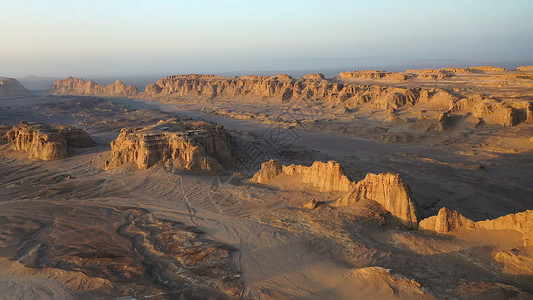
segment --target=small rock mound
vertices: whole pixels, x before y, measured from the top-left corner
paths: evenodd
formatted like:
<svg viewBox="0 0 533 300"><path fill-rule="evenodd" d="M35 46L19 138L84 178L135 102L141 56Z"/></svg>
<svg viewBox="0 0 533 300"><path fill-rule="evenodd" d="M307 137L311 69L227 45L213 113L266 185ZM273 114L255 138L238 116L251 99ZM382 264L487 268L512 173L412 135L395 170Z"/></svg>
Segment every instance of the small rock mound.
<svg viewBox="0 0 533 300"><path fill-rule="evenodd" d="M231 137L220 125L203 121L183 121L175 119L161 121L154 125L143 128L128 128L122 129L117 139L111 142L111 159L106 162L105 169L112 169L131 161L135 163L139 169L146 169L160 162L168 163L174 168L189 170L204 170L208 171L223 170L233 164L233 158L231 154Z"/></svg>
<svg viewBox="0 0 533 300"><path fill-rule="evenodd" d="M30 158L36 158L44 160L48 160L59 159L68 157L68 146L75 147L87 147L95 145L95 143L86 132L78 128L66 125L49 125L42 123L30 123L22 121L20 125L14 126L5 134L7 141L12 143L15 150L22 150L28 152Z"/></svg>
<svg viewBox="0 0 533 300"><path fill-rule="evenodd" d="M282 174L290 176L300 176L301 183L309 184L323 192L336 191L348 192L335 203L336 206L344 206L355 203L363 199L368 199L373 200L379 203L404 225L410 228L417 228L417 220L414 202L412 201L409 189L403 182L399 175L390 173L374 174L368 173L366 178L358 182L352 182L346 175L340 164L334 161L330 161L326 163L317 161L313 165L309 167L298 165L294 165L285 166L276 160L272 160L262 164L261 170L254 175L250 182L265 184L269 182L273 179Z"/></svg>

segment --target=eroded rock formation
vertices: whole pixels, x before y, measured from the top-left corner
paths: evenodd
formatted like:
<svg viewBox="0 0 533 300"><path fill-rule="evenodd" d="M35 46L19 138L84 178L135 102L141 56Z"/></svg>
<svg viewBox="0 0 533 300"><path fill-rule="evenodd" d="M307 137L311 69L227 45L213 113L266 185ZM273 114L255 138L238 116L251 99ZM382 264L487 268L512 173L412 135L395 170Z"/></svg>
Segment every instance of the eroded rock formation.
<svg viewBox="0 0 533 300"><path fill-rule="evenodd" d="M363 199L368 199L373 200L379 203L403 224L410 228L417 228L417 219L415 205L411 198L409 189L403 182L398 174L387 173L375 174L370 173L362 180L358 182L352 182L345 174L339 163L332 161L327 163L315 161L312 166L308 167L299 165L294 165L285 166L276 160L272 160L262 164L261 170L254 175L250 182L265 184L282 174L289 176L299 176L302 183L311 185L323 192L335 191L348 192L335 203L336 206L344 206L355 203Z"/></svg>
<svg viewBox="0 0 533 300"><path fill-rule="evenodd" d="M160 121L155 125L142 128L128 128L122 129L117 139L111 142L111 159L106 162L105 169L112 169L131 161L135 163L139 169L149 168L159 162L169 163L172 167L189 170L221 170L233 164L230 136L222 127L213 123L202 121L183 121L175 119Z"/></svg>
<svg viewBox="0 0 533 300"><path fill-rule="evenodd" d="M427 230L434 231L438 233L446 233L456 228L461 227L473 228L475 223L471 220L461 215L458 211L449 209L444 207L445 208L440 209L437 215L421 220L418 227L421 230Z"/></svg>
<svg viewBox="0 0 533 300"><path fill-rule="evenodd" d="M121 80L117 80L112 84L105 86L105 87L93 81L86 81L80 78L69 77L68 79L57 80L47 92L48 94L61 95L89 95L115 97L132 97L137 95L140 91L134 85L126 86Z"/></svg>
<svg viewBox="0 0 533 300"><path fill-rule="evenodd" d="M168 76L146 86L145 91L141 93L133 86L126 87L120 80L106 87L97 84L92 81L87 82L82 79L70 78L56 81L48 93L53 94L91 95L120 97L138 97L151 100L168 102L179 101L198 101L231 100L290 102L298 106L299 101L309 101L325 107L338 106L347 114L354 108L365 104L373 108L386 110L412 107L421 104L433 110L449 111L462 116L472 115L478 118L483 118L484 123L509 127L517 125L527 120L533 122L533 105L528 101L516 101L516 99L478 97L471 92L449 88L428 88L426 83L416 87L407 87L383 84L379 79L392 81L404 81L408 79L425 80L441 79L453 76L467 76L471 73L480 73L503 72L508 75L525 76L521 71L509 71L494 67L476 67L474 68L454 68L413 70L403 73L395 73L380 71L361 71L345 72L333 79L324 79L322 74L309 74L299 78L293 78L284 74L273 76L240 76L231 78L212 75L182 75ZM233 113L233 116L247 116L247 112ZM361 84L373 79L379 80L370 84ZM358 79L367 80L358 83Z"/></svg>
<svg viewBox="0 0 533 300"><path fill-rule="evenodd" d="M422 230L434 231L438 233L447 233L457 228L496 230L514 230L524 234L522 239L524 246L533 246L533 210L529 210L519 213L506 215L495 219L475 222L463 216L457 211L452 211L446 208L442 208L439 212L437 216L432 216L428 218L421 220L418 228Z"/></svg>
<svg viewBox="0 0 533 300"><path fill-rule="evenodd" d="M358 182L354 182L352 190L346 195L340 198L335 205L339 206L348 205L363 199L370 199L379 203L403 224L410 228L417 229L418 223L415 205L411 197L411 193L409 187L404 183L399 174L385 173L376 174L368 173L364 179Z"/></svg>
<svg viewBox="0 0 533 300"><path fill-rule="evenodd" d="M68 146L75 147L88 147L96 144L85 131L68 125L49 125L41 123L30 123L22 121L20 125L14 126L5 134L8 142L12 142L14 150L22 150L28 152L30 158L36 158L44 160L50 160L68 157Z"/></svg>
<svg viewBox="0 0 533 300"><path fill-rule="evenodd" d="M10 78L0 78L0 97L6 97L27 96L31 96L31 91L23 87L16 79Z"/></svg>

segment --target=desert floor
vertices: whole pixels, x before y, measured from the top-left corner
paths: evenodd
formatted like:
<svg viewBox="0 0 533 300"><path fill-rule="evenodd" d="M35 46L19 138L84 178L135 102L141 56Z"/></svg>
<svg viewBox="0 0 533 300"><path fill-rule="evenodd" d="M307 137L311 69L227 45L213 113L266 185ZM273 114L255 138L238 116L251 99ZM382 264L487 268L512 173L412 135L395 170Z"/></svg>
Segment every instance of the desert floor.
<svg viewBox="0 0 533 300"><path fill-rule="evenodd" d="M343 209L326 206L310 211L301 208L312 198L328 202L336 200L336 193L321 193L305 187L284 188L290 181L273 188L247 183L262 162L275 158L285 163L311 164L315 160L340 162L353 180L361 180L368 172L399 172L412 191L422 218L435 215L441 207L459 210L463 215L476 221L533 209L533 156L532 152L506 153L441 149L428 144L389 144L316 130L310 131L248 120L231 119L176 105L129 99L65 96L0 99L0 123L18 124L22 120L71 125L84 128L99 145L95 147L74 149L71 158L53 161L28 160L25 153L11 150L8 145L0 145L0 298L17 299L101 297L123 299L160 299L221 297L220 290L241 299L341 299L370 298L432 299L436 298L533 299L533 276L497 262L492 257L496 251L524 250L517 232L457 232L452 235L438 235L401 228L371 203ZM165 169L162 165L139 171L129 165L110 171L101 169L110 151L109 143L117 136L121 128L151 124L176 114L205 119L223 125L233 136L240 163L236 168L225 173L209 175ZM208 264L197 263L194 268L168 269L167 265L177 265L169 254L157 249L167 234L180 232L205 246L214 259ZM214 255L219 250L229 252L227 261ZM214 267L218 274L209 274Z"/></svg>

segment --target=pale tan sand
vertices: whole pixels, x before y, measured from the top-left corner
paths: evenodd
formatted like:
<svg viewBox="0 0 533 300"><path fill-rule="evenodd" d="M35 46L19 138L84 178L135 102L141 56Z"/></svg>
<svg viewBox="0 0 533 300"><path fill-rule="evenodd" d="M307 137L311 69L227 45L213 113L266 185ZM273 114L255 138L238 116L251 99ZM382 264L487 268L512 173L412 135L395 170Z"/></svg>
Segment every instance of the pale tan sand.
<svg viewBox="0 0 533 300"><path fill-rule="evenodd" d="M311 211L301 207L312 198L329 203L339 196L334 193L323 193L308 187L295 186L287 181L279 182L277 188L247 184L245 176L229 172L221 175L201 176L155 166L147 170L137 170L134 166L126 165L111 171L103 171L102 167L109 154L109 142L117 136L120 128L152 123L171 114L154 110L135 111L110 103L83 97L59 98L52 97L0 101L2 122L18 122L22 119L77 125L87 130L100 146L75 150L71 158L46 162L27 159L25 153L11 151L7 144L0 148L0 292L0 298L119 297L171 299L182 293L194 291L212 296L219 291L237 291L237 298L280 299L416 299L485 297L489 299L514 297L527 300L533 290L531 276L512 274L492 257L494 251L505 251L519 247L521 236L515 232L490 233L460 232L449 235L437 235L404 229L371 200L341 210L324 204ZM531 208L531 153L491 156L484 153L467 156L440 150L427 145L380 144L374 141L321 132L299 132L300 136L283 159L305 164L320 159L335 158L341 162L353 179L361 179L367 172L398 171L411 187L425 217L432 215L442 206L451 206L476 220L495 217ZM156 224L155 235L163 236L169 224L184 224L205 232L205 239L232 250L230 262L219 263L222 276L232 279L227 285L214 284L218 277L201 276L203 288L194 285L188 290L171 282L182 282L175 274L157 266L167 265L176 257L155 251L143 253L138 250L154 247L155 242L137 244L121 230L131 216L146 216L139 225ZM236 137L238 150L255 134L260 135L269 125L248 121L237 121L205 116L221 123ZM485 166L485 171L467 167L476 163ZM150 231L137 229L140 236L150 236ZM159 106L171 110L177 107ZM107 112L94 107L106 107ZM135 102L139 106L148 104Z"/></svg>

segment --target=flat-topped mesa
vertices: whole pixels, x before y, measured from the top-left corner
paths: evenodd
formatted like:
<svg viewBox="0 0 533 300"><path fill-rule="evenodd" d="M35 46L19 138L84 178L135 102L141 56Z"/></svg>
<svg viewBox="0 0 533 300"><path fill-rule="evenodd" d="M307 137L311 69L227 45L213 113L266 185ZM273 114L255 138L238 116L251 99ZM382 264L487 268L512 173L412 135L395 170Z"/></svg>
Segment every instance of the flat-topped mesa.
<svg viewBox="0 0 533 300"><path fill-rule="evenodd" d="M315 74L309 74L302 76L302 79L309 80L321 80L325 79L324 75L321 73L317 73Z"/></svg>
<svg viewBox="0 0 533 300"><path fill-rule="evenodd" d="M504 72L508 71L507 69L499 67L489 66L480 66L476 67L470 67L468 68L475 71L490 72Z"/></svg>
<svg viewBox="0 0 533 300"><path fill-rule="evenodd" d="M440 69L424 69L422 70L407 70L406 73L408 73L415 74L417 78L421 79L430 80L443 79L452 77L452 73L446 72Z"/></svg>
<svg viewBox="0 0 533 300"><path fill-rule="evenodd" d="M105 86L105 87L92 81L86 81L80 78L69 77L68 78L55 81L51 88L47 92L47 94L60 95L92 95L97 96L120 97L135 97L140 91L134 85L126 86L121 80L117 80L112 84Z"/></svg>
<svg viewBox="0 0 533 300"><path fill-rule="evenodd" d="M517 67L516 70L519 71L527 71L532 72L533 70L533 66L519 66L521 67Z"/></svg>
<svg viewBox="0 0 533 300"><path fill-rule="evenodd" d="M527 210L523 212L513 214L509 214L495 219L475 222L461 215L458 211L445 208L442 208L439 212L437 216L432 216L420 221L419 228L421 230L433 231L439 233L448 233L458 228L494 230L514 230L523 234L522 239L524 246L533 246L533 210Z"/></svg>
<svg viewBox="0 0 533 300"><path fill-rule="evenodd" d="M366 178L358 182L352 182L345 173L339 163L332 161L326 163L317 161L310 167L295 165L284 166L278 161L272 160L262 164L261 170L254 175L250 181L256 183L267 184L272 180L281 175L294 176L300 176L301 183L309 184L323 192L333 191L348 192L336 202L334 206L344 206L352 204L364 199L368 199L373 200L379 203L405 226L413 229L417 228L417 220L415 206L411 198L409 189L403 182L398 174L386 173L376 174L368 173Z"/></svg>
<svg viewBox="0 0 533 300"><path fill-rule="evenodd" d="M31 96L31 91L23 87L16 79L10 78L1 78L0 76L0 97L10 97L27 96Z"/></svg>
<svg viewBox="0 0 533 300"><path fill-rule="evenodd" d="M219 171L232 166L234 162L231 151L231 137L221 126L210 122L200 121L183 121L176 119L172 119L165 121L161 121L154 125L142 128L128 128L122 129L117 139L111 142L111 159L106 162L105 169L115 168L131 161L140 169L146 169L160 162L169 164L173 168L189 170Z"/></svg>
<svg viewBox="0 0 533 300"><path fill-rule="evenodd" d="M364 71L354 71L342 72L337 76L341 79L385 79L397 81L403 81L411 78L412 76L411 74L403 73L398 73L382 71L372 70L366 70Z"/></svg>
<svg viewBox="0 0 533 300"><path fill-rule="evenodd" d="M13 143L13 150L22 150L28 152L30 158L36 158L44 160L48 160L59 159L68 157L68 147L85 147L94 146L95 143L86 132L78 128L66 125L51 125L40 123L30 123L22 121L20 125L14 126L6 133L7 141Z"/></svg>

